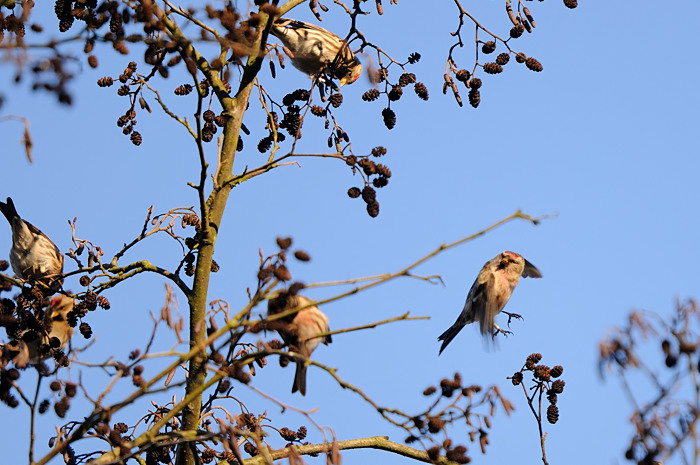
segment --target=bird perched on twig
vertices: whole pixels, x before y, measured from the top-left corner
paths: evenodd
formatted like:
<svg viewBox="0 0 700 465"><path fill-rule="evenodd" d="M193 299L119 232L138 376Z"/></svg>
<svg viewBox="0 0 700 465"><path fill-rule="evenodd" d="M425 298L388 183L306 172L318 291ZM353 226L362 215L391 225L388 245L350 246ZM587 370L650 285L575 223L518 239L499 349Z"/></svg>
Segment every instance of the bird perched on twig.
<svg viewBox="0 0 700 465"><path fill-rule="evenodd" d="M465 325L475 322L479 322L481 334L485 336L494 336L499 333L508 334L509 332L502 329L495 323L495 316L502 311L510 298L521 277L541 278L542 274L537 268L519 254L507 250L486 262L469 291L463 310L454 324L437 338L443 341L440 350L440 354ZM521 318L520 315L505 312L510 318Z"/></svg>
<svg viewBox="0 0 700 465"><path fill-rule="evenodd" d="M11 198L8 197L6 203L0 202L0 210L6 218L12 228L12 246L10 252L10 262L13 270L18 277L23 280L38 281L52 288L59 289L63 281L60 276L63 270L64 258L57 246L42 232L32 224L22 219L17 212Z"/></svg>
<svg viewBox="0 0 700 465"><path fill-rule="evenodd" d="M340 85L350 84L356 81L362 73L362 64L350 49L347 43L335 34L325 29L305 22L283 18L279 18L272 26L270 33L281 40L285 47L285 51L291 59L293 64L296 68L312 77L325 73L340 80Z"/></svg>
<svg viewBox="0 0 700 465"><path fill-rule="evenodd" d="M29 365L37 365L53 355L58 351L66 347L72 336L74 328L68 322L68 314L74 307L74 299L63 295L59 295L51 299L49 306L43 310L43 316L38 322L38 327L30 329L25 329L14 335L14 339L6 344L0 344L0 366L5 366L7 362L13 363L16 368L25 368Z"/></svg>
<svg viewBox="0 0 700 465"><path fill-rule="evenodd" d="M307 367L304 361L309 358L318 345L322 342L326 345L333 341L330 335L318 337L318 335L329 331L329 321L326 315L322 313L318 307L312 305L281 319L279 325L273 325L290 350L302 356L304 360L296 360L296 367L294 380L292 388L292 393L299 391L302 395L306 395L306 377ZM292 295L287 292L283 292L268 301L268 315L272 315L306 305L310 305L310 300L300 295Z"/></svg>

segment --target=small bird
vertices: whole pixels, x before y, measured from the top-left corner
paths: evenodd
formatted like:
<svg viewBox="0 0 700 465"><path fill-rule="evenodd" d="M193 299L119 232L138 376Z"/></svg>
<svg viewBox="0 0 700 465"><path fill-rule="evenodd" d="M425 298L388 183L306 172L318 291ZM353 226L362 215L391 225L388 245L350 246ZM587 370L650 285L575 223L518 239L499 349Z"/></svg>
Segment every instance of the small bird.
<svg viewBox="0 0 700 465"><path fill-rule="evenodd" d="M495 323L495 316L504 309L521 277L541 278L542 274L537 268L519 254L509 251L505 251L485 263L478 276L469 291L463 310L454 324L437 338L443 342L439 352L440 354L465 325L478 321L480 325L480 333L485 336L490 335L494 336L499 333L509 333L501 328ZM504 312L511 318L521 318L520 315Z"/></svg>
<svg viewBox="0 0 700 465"><path fill-rule="evenodd" d="M310 306L294 314L280 320L281 325L271 325L276 328L281 337L290 350L302 356L305 360L296 360L296 367L294 380L292 388L292 393L299 391L302 395L306 395L306 377L307 367L305 362L320 343L327 345L333 341L330 335L318 337L318 335L329 331L329 321L326 315L316 306ZM273 315L288 310L310 304L310 300L300 295L292 295L287 292L283 292L268 301L268 315Z"/></svg>
<svg viewBox="0 0 700 465"><path fill-rule="evenodd" d="M4 366L8 361L13 363L16 368L25 368L29 365L37 365L52 356L56 352L65 348L73 335L74 328L69 325L67 315L74 307L74 299L63 295L59 295L51 299L49 306L44 311L43 317L39 322L39 327L35 329L24 329L13 340L6 344L0 344L0 366ZM31 337L27 337L30 332L36 333Z"/></svg>
<svg viewBox="0 0 700 465"><path fill-rule="evenodd" d="M270 33L281 40L285 47L285 51L291 59L294 66L311 77L326 73L340 80L340 85L350 84L356 81L362 73L362 64L350 49L347 43L335 34L327 30L305 22L283 18L279 18L272 26Z"/></svg>
<svg viewBox="0 0 700 465"><path fill-rule="evenodd" d="M6 218L12 228L12 246L10 252L10 262L13 270L20 279L24 280L41 282L52 288L57 289L64 283L60 276L63 270L64 258L57 246L42 232L32 224L20 218L13 203L12 199L8 197L6 203L0 202L0 210Z"/></svg>

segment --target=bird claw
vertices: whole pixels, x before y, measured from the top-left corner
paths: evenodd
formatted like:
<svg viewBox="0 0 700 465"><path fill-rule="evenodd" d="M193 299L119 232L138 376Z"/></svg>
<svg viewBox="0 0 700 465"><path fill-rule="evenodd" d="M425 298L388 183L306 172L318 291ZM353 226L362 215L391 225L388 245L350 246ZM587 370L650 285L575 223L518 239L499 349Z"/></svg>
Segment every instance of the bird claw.
<svg viewBox="0 0 700 465"><path fill-rule="evenodd" d="M508 315L508 321L507 323L509 328L512 319L518 319L523 320L523 317L520 315L515 313L511 313L503 311L502 312Z"/></svg>
<svg viewBox="0 0 700 465"><path fill-rule="evenodd" d="M494 328L495 328L492 338L495 338L500 333L504 335L506 337L509 335L513 334L511 331L505 330L499 327L498 325L494 324Z"/></svg>

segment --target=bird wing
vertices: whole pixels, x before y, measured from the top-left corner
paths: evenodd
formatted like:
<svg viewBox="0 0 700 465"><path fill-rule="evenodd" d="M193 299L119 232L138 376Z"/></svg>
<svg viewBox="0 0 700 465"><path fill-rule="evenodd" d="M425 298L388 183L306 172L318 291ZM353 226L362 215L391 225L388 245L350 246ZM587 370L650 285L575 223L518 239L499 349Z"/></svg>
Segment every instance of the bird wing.
<svg viewBox="0 0 700 465"><path fill-rule="evenodd" d="M475 295L472 306L475 317L475 320L479 321L481 335L488 335L492 334L496 314L500 311L497 296L491 294L495 294L496 286L496 274L490 271L483 279L479 287L480 292Z"/></svg>
<svg viewBox="0 0 700 465"><path fill-rule="evenodd" d="M294 30L297 34L301 34L301 36L306 38L310 37L317 38L319 33L321 36L329 34L336 37L336 35L324 29L314 25L300 21L282 18L281 18L276 21L271 30L272 34L281 39L290 31ZM311 31L313 34L309 35Z"/></svg>
<svg viewBox="0 0 700 465"><path fill-rule="evenodd" d="M24 221L28 228L32 233L36 235L40 235L46 237L48 240L48 237L40 230L35 226L29 222L25 220Z"/></svg>
<svg viewBox="0 0 700 465"><path fill-rule="evenodd" d="M287 348L294 351L298 351L298 338L295 333L295 329L291 327L292 323L288 323L284 329L280 328L278 330L279 334Z"/></svg>
<svg viewBox="0 0 700 465"><path fill-rule="evenodd" d="M491 262L487 262L477 278L470 288L462 311L453 325L450 327L438 337L438 341L443 341L439 351L440 354L461 330L464 326L480 319L480 315L485 313L484 309L486 301L484 296L488 283L487 279L480 278L484 270Z"/></svg>
<svg viewBox="0 0 700 465"><path fill-rule="evenodd" d="M329 34L336 35L325 29L315 25L308 23L296 20L284 20L281 18L275 23L280 27L284 27L292 29L305 29L314 31L325 34Z"/></svg>
<svg viewBox="0 0 700 465"><path fill-rule="evenodd" d="M525 265L522 272L521 276L524 277L538 278L542 278L542 275L540 271L531 263L528 260L524 259Z"/></svg>
<svg viewBox="0 0 700 465"><path fill-rule="evenodd" d="M34 234L39 235L46 239L51 245L53 245L56 257L59 261L61 270L62 272L64 262L64 258L60 250L52 240L38 228L26 220L22 220L27 226L30 231Z"/></svg>

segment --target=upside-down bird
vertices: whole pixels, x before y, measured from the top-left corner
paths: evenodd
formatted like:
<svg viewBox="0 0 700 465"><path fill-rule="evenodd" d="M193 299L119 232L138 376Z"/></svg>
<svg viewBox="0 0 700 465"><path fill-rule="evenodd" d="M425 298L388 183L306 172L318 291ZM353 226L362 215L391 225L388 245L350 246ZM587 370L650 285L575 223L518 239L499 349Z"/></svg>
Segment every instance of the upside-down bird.
<svg viewBox="0 0 700 465"><path fill-rule="evenodd" d="M313 78L319 74L326 73L339 80L341 85L350 84L356 81L362 73L362 64L350 49L347 43L335 34L325 29L305 22L283 18L279 18L273 25L270 31L272 35L281 40L295 67Z"/></svg>
<svg viewBox="0 0 700 465"><path fill-rule="evenodd" d="M31 329L20 329L7 344L0 344L0 366L4 367L9 361L17 368L25 368L29 365L37 365L52 356L59 351L66 347L72 336L74 328L69 325L68 314L74 307L74 299L63 295L59 295L51 299L48 307L44 309L42 317L35 323Z"/></svg>

